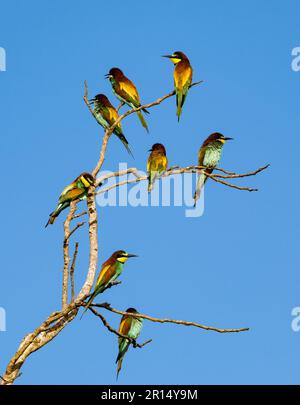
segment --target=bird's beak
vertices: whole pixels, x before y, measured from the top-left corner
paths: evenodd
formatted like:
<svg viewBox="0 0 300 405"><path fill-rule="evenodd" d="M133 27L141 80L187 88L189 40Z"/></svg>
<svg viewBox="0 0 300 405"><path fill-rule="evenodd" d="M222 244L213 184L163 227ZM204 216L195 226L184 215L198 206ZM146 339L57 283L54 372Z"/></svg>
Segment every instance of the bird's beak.
<svg viewBox="0 0 300 405"><path fill-rule="evenodd" d="M128 259L129 258L134 257L139 257L137 255L133 254L127 254Z"/></svg>
<svg viewBox="0 0 300 405"><path fill-rule="evenodd" d="M152 152L154 150L152 148L148 150L148 152Z"/></svg>
<svg viewBox="0 0 300 405"><path fill-rule="evenodd" d="M226 141L235 139L230 137L225 137L224 140Z"/></svg>
<svg viewBox="0 0 300 405"><path fill-rule="evenodd" d="M169 59L172 58L172 55L162 55L162 57L169 58Z"/></svg>
<svg viewBox="0 0 300 405"><path fill-rule="evenodd" d="M93 104L95 100L93 97L92 99L88 100L90 104Z"/></svg>
<svg viewBox="0 0 300 405"><path fill-rule="evenodd" d="M109 74L107 74L103 77L105 77L105 79L109 79L111 75Z"/></svg>

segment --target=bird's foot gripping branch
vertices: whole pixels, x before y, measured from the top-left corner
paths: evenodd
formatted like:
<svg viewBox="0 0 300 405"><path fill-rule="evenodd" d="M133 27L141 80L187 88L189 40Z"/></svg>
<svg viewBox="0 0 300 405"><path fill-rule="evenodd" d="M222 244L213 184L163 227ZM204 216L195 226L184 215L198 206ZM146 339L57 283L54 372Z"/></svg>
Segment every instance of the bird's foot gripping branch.
<svg viewBox="0 0 300 405"><path fill-rule="evenodd" d="M197 173L198 179L194 201L196 202L207 179L238 190L257 191L257 189L239 186L231 183L232 180L255 175L266 169L268 165L248 173L239 174L227 171L218 166L224 144L229 139L217 132L208 137L201 146L198 157L198 165L168 168L168 162L164 145L154 143L149 157L147 174L141 174L137 168L116 171L103 176L99 174L103 166L110 137L114 134L119 138L129 153L131 153L128 140L123 133L122 121L132 114L136 114L144 128L148 131L148 125L143 114L153 107L176 95L177 103L177 116L179 120L184 102L189 90L202 82L192 83L192 68L185 54L179 51L167 56L175 65L174 75L175 83L174 90L150 103L141 105L139 95L134 84L118 68L111 69L107 76L110 81L114 93L122 103L115 109L106 96L97 94L89 103L87 82L85 82L84 101L92 115L105 130L97 163L91 173L84 172L63 190L56 208L50 215L47 225L53 224L64 209L69 209L64 225L64 235L62 244L64 265L63 265L61 309L51 314L35 330L24 337L14 355L9 361L0 383L4 385L12 384L20 374L20 370L30 355L39 350L53 339L71 322L76 318L81 307L95 315L107 330L118 337L119 349L117 360L119 374L124 356L130 345L140 349L152 341L150 339L141 344L137 342L144 321L190 326L207 331L222 333L234 333L247 331L249 328L223 329L189 321L154 317L141 313L132 307L124 311L117 309L106 303L98 304L94 303L94 298L112 286L120 284L118 277L122 274L125 262L135 255L119 250L104 262L92 292L98 265L98 228L100 224L96 206L96 196L126 184L148 181L148 191L152 192L154 184L159 178L164 179L169 176L175 176L185 173ZM82 229L86 224L88 228L89 250L89 261L85 281L76 294L74 281L77 259L80 249L79 243L75 240L73 252L71 252L71 242L78 230ZM119 331L113 328L100 311L109 311L121 317ZM76 214L78 203L82 200L86 200L88 209ZM102 182L114 177L119 179L113 186L101 186ZM188 72L184 86L179 79L182 72ZM120 108L126 104L130 109L119 116ZM134 175L133 179L120 180L122 175ZM88 220L82 220L86 215ZM101 215L105 215L104 209Z"/></svg>

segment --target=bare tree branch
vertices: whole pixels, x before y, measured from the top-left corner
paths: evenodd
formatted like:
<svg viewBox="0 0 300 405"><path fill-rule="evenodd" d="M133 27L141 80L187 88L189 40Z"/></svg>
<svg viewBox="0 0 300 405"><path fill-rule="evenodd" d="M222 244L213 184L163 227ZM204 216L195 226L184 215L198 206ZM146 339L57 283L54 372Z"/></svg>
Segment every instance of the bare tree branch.
<svg viewBox="0 0 300 405"><path fill-rule="evenodd" d="M54 338L76 317L79 307L85 305L84 301L89 295L93 285L96 273L98 261L98 219L95 200L96 188L100 186L101 180L128 174L134 175L136 179L125 181L128 183L146 180L147 176L141 175L136 167L124 171L112 173L97 180L96 187L90 187L87 199L88 210L75 215L77 201L71 203L70 209L64 224L64 231L63 248L64 258L62 298L62 309L51 313L44 322L32 332L26 335L21 342L16 352L9 362L1 381L1 385L10 385L21 375L20 370L27 358L34 352L40 349ZM70 270L71 290L71 301L68 305L68 283L70 259L69 254L69 240L76 230L82 226L84 222L79 223L70 231L70 225L71 221L82 216L88 213L89 244L89 264L85 282L76 298L74 288L74 274L78 248L78 242L76 245ZM112 308L107 304L95 304L90 310L100 318L105 327L112 333L130 340L127 336L120 335L116 330L111 327L103 316L96 311L94 307L100 307L120 315L137 316L153 322L168 323L197 327L202 329L215 331L220 333L245 331L249 328L233 329L220 329L203 325L193 322L168 319L160 319L141 314L128 313ZM98 160L92 173L96 177L103 165L109 139L115 128L124 118L144 108L150 108L175 95L175 90L168 94L138 108L128 110L118 118L111 127L104 132ZM244 177L254 175L267 167L263 167L254 172L241 175L218 168L214 169L225 174L226 176L214 174L210 176L213 180L235 188L237 187L228 183L223 179ZM181 173L198 172L200 167L191 167L185 168L174 168L168 170L163 177ZM84 101L93 117L94 113L88 99L88 87L85 81ZM142 347L152 340L139 344L132 339L131 344L135 347ZM121 282L115 281L106 288L109 288ZM192 83L192 87L202 82ZM122 182L114 186L119 187ZM99 192L106 192L103 188ZM122 102L118 109L122 107Z"/></svg>
<svg viewBox="0 0 300 405"><path fill-rule="evenodd" d="M120 182L113 184L109 186L100 188L97 192L97 194L101 194L123 185L135 183L148 180L148 176L140 174L137 168L130 168L125 170L109 173L104 175L100 178L102 182L110 178L119 177L130 174L132 174L136 177L133 179L126 179ZM212 174L207 173L206 175L214 181L235 189L247 191L259 191L255 188L246 187L242 187L226 182L221 179L231 179L242 178L252 176L254 176L267 168L271 165L266 165L256 170L248 173L237 174L232 172L229 172L221 168L216 168L215 170L230 174L224 175L216 174L212 173ZM183 168L177 166L169 169L164 173L162 174L162 178L170 176L175 175L186 173L197 173L205 170L205 166L190 166Z"/></svg>
<svg viewBox="0 0 300 405"><path fill-rule="evenodd" d="M68 299L68 286L69 264L70 260L69 253L69 238L71 234L70 231L70 223L74 214L75 214L76 210L76 204L77 203L73 202L70 205L70 209L66 219L64 223L64 236L63 251L64 263L63 274L62 297L62 308L65 309Z"/></svg>
<svg viewBox="0 0 300 405"><path fill-rule="evenodd" d="M129 313L112 308L109 303L103 303L101 304L92 304L92 308L93 307L103 308L111 312L121 315L126 315L141 318L148 320L152 322L165 323L169 323L188 326L193 326L201 329L214 331L220 333L236 333L250 330L248 328L230 329L222 329L214 327L208 326L203 325L195 322L180 320L169 319L167 318L163 319L157 318L143 314L137 313Z"/></svg>
<svg viewBox="0 0 300 405"><path fill-rule="evenodd" d="M154 106L158 105L168 98L169 98L175 95L175 90L174 90L166 95L159 98L155 101L148 104L143 105L137 108L134 108L127 111L118 118L111 127L106 130L103 137L102 145L98 162L95 168L92 173L96 177L102 167L105 157L107 146L109 139L113 132L116 127L124 118L142 109L148 109ZM84 97L83 96L84 101L92 115L94 116L93 110L88 100L88 85L86 80L84 83L85 88ZM193 87L197 85L202 83L203 81L192 83L190 87ZM97 185L100 183L97 181Z"/></svg>
<svg viewBox="0 0 300 405"><path fill-rule="evenodd" d="M96 205L95 196L95 188L91 185L88 195L87 200L89 216L89 239L90 243L89 260L89 264L88 273L85 282L80 291L76 299L77 302L83 300L89 294L94 282L95 277L97 269L98 259L98 221Z"/></svg>

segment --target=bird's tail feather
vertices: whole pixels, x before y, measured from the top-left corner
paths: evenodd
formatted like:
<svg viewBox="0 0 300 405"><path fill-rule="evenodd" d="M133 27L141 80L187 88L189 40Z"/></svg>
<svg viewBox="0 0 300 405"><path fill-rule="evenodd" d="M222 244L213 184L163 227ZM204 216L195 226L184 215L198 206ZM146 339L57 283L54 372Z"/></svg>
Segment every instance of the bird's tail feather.
<svg viewBox="0 0 300 405"><path fill-rule="evenodd" d="M148 133L149 131L149 129L146 121L144 117L143 116L142 112L140 110L136 112L138 113L137 114L143 127L145 128Z"/></svg>
<svg viewBox="0 0 300 405"><path fill-rule="evenodd" d="M86 305L82 314L80 318L80 320L81 320L83 316L89 308L93 301L93 300L97 294L94 292L90 297L86 304Z"/></svg>
<svg viewBox="0 0 300 405"><path fill-rule="evenodd" d="M47 223L46 222L45 229L49 224L53 224L55 221L57 216L54 216L53 213L51 213Z"/></svg>
<svg viewBox="0 0 300 405"><path fill-rule="evenodd" d="M129 154L134 158L134 157L130 148L129 145L128 141L124 135L125 134L120 133L116 135L118 136L118 137L121 141Z"/></svg>
<svg viewBox="0 0 300 405"><path fill-rule="evenodd" d="M151 173L150 171L148 178L148 191L149 193L153 190L155 181L157 177L157 174L155 173Z"/></svg>
<svg viewBox="0 0 300 405"><path fill-rule="evenodd" d="M150 193L152 191L153 187L153 185L151 177L149 175L148 180L148 193Z"/></svg>
<svg viewBox="0 0 300 405"><path fill-rule="evenodd" d="M45 229L49 224L53 224L55 221L57 217L64 208L66 208L67 205L61 204L60 203L50 215L48 221L45 226Z"/></svg>
<svg viewBox="0 0 300 405"><path fill-rule="evenodd" d="M182 92L178 92L176 95L176 98L177 110L176 114L178 118L178 122L179 122L182 110L183 102L183 96Z"/></svg>
<svg viewBox="0 0 300 405"><path fill-rule="evenodd" d="M198 177L196 189L194 196L194 208L196 205L197 201L200 197L202 189L204 185L207 180L208 177L203 173L201 173Z"/></svg>
<svg viewBox="0 0 300 405"><path fill-rule="evenodd" d="M116 379L118 379L118 376L120 372L122 367L122 363L124 358L124 356L127 351L129 347L129 344L127 340L123 340L121 344L121 347L119 347L119 352L116 361L117 364L118 362L117 370L117 374Z"/></svg>
<svg viewBox="0 0 300 405"><path fill-rule="evenodd" d="M122 367L123 358L119 359L121 360L118 360L117 372L116 379L117 381L118 379L118 377Z"/></svg>

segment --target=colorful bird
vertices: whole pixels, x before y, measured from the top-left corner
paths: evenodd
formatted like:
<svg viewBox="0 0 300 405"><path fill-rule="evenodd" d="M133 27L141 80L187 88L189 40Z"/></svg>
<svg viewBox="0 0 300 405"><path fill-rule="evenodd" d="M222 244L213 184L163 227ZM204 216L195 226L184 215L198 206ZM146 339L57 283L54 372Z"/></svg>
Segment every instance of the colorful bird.
<svg viewBox="0 0 300 405"><path fill-rule="evenodd" d="M113 92L118 99L122 102L127 104L130 108L138 108L141 106L140 97L137 90L135 86L123 73L119 68L112 68L109 72L105 77L110 80L112 87ZM142 114L140 109L137 113L143 127L149 132L148 126ZM150 113L146 109L142 109L146 113Z"/></svg>
<svg viewBox="0 0 300 405"><path fill-rule="evenodd" d="M197 184L197 186L194 197L195 202L194 207L196 203L200 196L202 188L205 183L207 179L206 173L211 174L213 170L218 164L221 158L222 150L224 145L226 141L234 139L233 138L225 137L220 133L216 132L211 134L203 143L199 151L198 156L198 166L204 166L205 170L199 174Z"/></svg>
<svg viewBox="0 0 300 405"><path fill-rule="evenodd" d="M45 227L46 227L50 224L53 224L60 213L62 211L69 206L72 201L78 200L82 200L86 198L88 193L89 187L95 184L95 178L89 173L84 172L77 177L72 183L63 190L59 198L58 204L54 211L50 215L49 219Z"/></svg>
<svg viewBox="0 0 300 405"><path fill-rule="evenodd" d="M142 318L135 317L128 315L124 315L121 320L119 328L119 333L123 335L127 336L135 340L137 339L140 334L142 328L143 322ZM121 369L124 356L128 349L130 345L130 341L124 338L120 337L118 339L119 352L116 361L118 363L117 372L117 379ZM136 309L132 308L128 308L125 312L130 313L138 313Z"/></svg>
<svg viewBox="0 0 300 405"><path fill-rule="evenodd" d="M119 117L119 115L117 111L104 94L98 94L90 101L94 106L94 116L98 123L105 129L107 129L111 127ZM121 141L130 155L133 156L131 151L129 147L129 143L123 133L120 121L115 128L113 132Z"/></svg>
<svg viewBox="0 0 300 405"><path fill-rule="evenodd" d="M151 152L149 156L147 164L148 180L148 192L151 192L154 186L154 184L155 180L159 178L163 172L165 172L167 168L168 164L168 160L166 156L166 151L165 146L159 143L155 143L149 151Z"/></svg>
<svg viewBox="0 0 300 405"><path fill-rule="evenodd" d="M88 300L81 318L88 309L96 296L104 291L108 286L112 282L118 278L121 274L123 272L124 264L129 258L133 257L137 257L137 255L128 253L122 250L118 250L111 255L111 257L102 264L101 270L97 279L94 291L93 292Z"/></svg>
<svg viewBox="0 0 300 405"><path fill-rule="evenodd" d="M185 101L189 88L192 83L192 79L193 71L188 58L184 53L180 51L176 51L171 55L163 55L163 57L167 57L172 61L175 66L173 77L174 77L174 84L176 93L176 97L177 111L178 121L179 121L183 105Z"/></svg>

